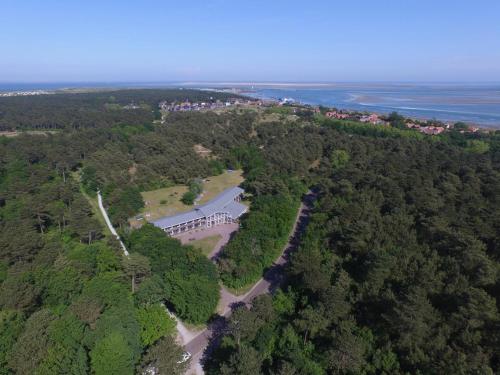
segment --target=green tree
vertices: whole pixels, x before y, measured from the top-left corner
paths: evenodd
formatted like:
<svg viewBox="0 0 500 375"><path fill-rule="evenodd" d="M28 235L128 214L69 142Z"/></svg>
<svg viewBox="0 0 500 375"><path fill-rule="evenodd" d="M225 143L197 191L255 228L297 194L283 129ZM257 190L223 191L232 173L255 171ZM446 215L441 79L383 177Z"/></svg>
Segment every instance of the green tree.
<svg viewBox="0 0 500 375"><path fill-rule="evenodd" d="M87 364L88 360L86 351L82 344L85 328L84 324L71 314L67 314L52 323L49 330L49 347L46 355L35 373L42 375L59 374L83 375L88 373L88 368Z"/></svg>
<svg viewBox="0 0 500 375"><path fill-rule="evenodd" d="M150 306L162 302L165 298L165 289L163 280L157 275L153 275L143 281L134 295L134 298L138 306Z"/></svg>
<svg viewBox="0 0 500 375"><path fill-rule="evenodd" d="M49 327L56 317L47 309L33 313L26 322L25 328L13 347L9 356L8 365L16 374L33 374L38 366L46 356L49 345Z"/></svg>
<svg viewBox="0 0 500 375"><path fill-rule="evenodd" d="M183 194L183 195L181 199L182 203L186 204L187 205L193 205L195 200L197 196L193 191L190 190Z"/></svg>
<svg viewBox="0 0 500 375"><path fill-rule="evenodd" d="M230 357L228 361L221 366L220 370L220 374L225 375L237 374L244 375L255 375L262 374L261 368L262 362L257 351L253 348L248 346L242 346L238 351L233 353Z"/></svg>
<svg viewBox="0 0 500 375"><path fill-rule="evenodd" d="M128 256L122 258L122 264L125 272L131 279L131 289L133 294L135 292L136 284L144 277L148 276L151 272L151 268L149 258L138 253L132 253Z"/></svg>
<svg viewBox="0 0 500 375"><path fill-rule="evenodd" d="M100 224L96 219L92 217L92 212L87 201L82 197L78 197L70 207L69 222L70 229L72 234L81 241L89 244L93 241L102 237L102 229Z"/></svg>
<svg viewBox="0 0 500 375"><path fill-rule="evenodd" d="M333 151L330 157L330 159L332 166L335 170L339 169L345 166L348 162L350 158L349 159L349 155L346 150L339 149Z"/></svg>
<svg viewBox="0 0 500 375"><path fill-rule="evenodd" d="M98 341L90 353L92 371L97 375L125 375L134 373L134 356L132 351L121 334L117 332L111 332L111 333Z"/></svg>
<svg viewBox="0 0 500 375"><path fill-rule="evenodd" d="M139 308L137 311L137 318L141 328L141 340L144 346L149 346L162 337L173 332L176 324L174 320L170 318L165 309L162 305L158 304Z"/></svg>
<svg viewBox="0 0 500 375"><path fill-rule="evenodd" d="M181 347L179 347L171 336L165 336L152 345L141 360L141 371L143 372L152 368L156 369L158 375L179 375L184 374L190 362L177 363L181 361L183 352Z"/></svg>
<svg viewBox="0 0 500 375"><path fill-rule="evenodd" d="M179 270L167 274L165 278L166 292L167 299L174 305L176 311L180 317L193 323L200 324L206 322L216 309L219 298L219 293L217 284L207 278L196 275L182 275Z"/></svg>
<svg viewBox="0 0 500 375"><path fill-rule="evenodd" d="M300 331L303 332L303 344L305 345L307 341L308 337L313 338L319 333L327 328L329 322L325 317L325 313L324 309L320 308L316 309L308 305L305 309L299 312L299 318L294 321L295 324Z"/></svg>
<svg viewBox="0 0 500 375"><path fill-rule="evenodd" d="M23 272L16 275L9 275L5 281L0 285L0 307L7 309L13 309L29 311L33 311L38 305L40 301L40 297L42 290L35 280L35 278L32 272Z"/></svg>
<svg viewBox="0 0 500 375"><path fill-rule="evenodd" d="M364 356L366 348L362 340L348 330L343 329L336 334L333 340L333 347L326 353L327 367L334 373L357 373L365 364Z"/></svg>
<svg viewBox="0 0 500 375"><path fill-rule="evenodd" d="M466 123L462 122L457 122L453 125L453 129L456 130L468 130L469 126Z"/></svg>
<svg viewBox="0 0 500 375"><path fill-rule="evenodd" d="M15 311L5 310L1 310L0 313L0 375L5 375L9 374L7 360L14 344L17 340L23 329L24 325L24 315Z"/></svg>
<svg viewBox="0 0 500 375"><path fill-rule="evenodd" d="M405 127L404 117L396 112L389 113L388 120L393 127L400 129L404 129Z"/></svg>

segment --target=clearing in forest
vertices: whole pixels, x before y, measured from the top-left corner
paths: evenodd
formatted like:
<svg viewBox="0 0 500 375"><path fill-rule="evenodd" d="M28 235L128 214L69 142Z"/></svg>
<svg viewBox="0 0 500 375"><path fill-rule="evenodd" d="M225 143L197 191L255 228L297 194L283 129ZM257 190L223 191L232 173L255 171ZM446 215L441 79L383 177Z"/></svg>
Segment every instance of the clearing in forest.
<svg viewBox="0 0 500 375"><path fill-rule="evenodd" d="M181 202L182 195L188 191L188 187L184 185L178 185L170 187L151 191L143 192L141 194L145 203L145 207L141 211L136 217L129 220L132 227L138 227L142 225L146 222L155 220L165 216L173 215L178 213L192 210L196 205L186 205ZM208 177L203 180L203 192L196 203L199 205L207 202L226 189L235 186L240 185L243 181L242 170L236 170L232 171L226 171L220 175Z"/></svg>
<svg viewBox="0 0 500 375"><path fill-rule="evenodd" d="M212 156L212 151L209 149L200 144L197 144L193 146L194 150L200 157L210 159Z"/></svg>

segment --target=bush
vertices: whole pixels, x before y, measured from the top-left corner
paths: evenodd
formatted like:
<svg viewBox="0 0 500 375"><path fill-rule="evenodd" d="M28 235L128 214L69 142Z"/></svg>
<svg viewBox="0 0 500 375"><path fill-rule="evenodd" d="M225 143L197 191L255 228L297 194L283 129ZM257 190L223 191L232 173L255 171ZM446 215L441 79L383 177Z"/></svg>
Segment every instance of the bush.
<svg viewBox="0 0 500 375"><path fill-rule="evenodd" d="M191 191L186 191L188 192L184 193L181 199L182 203L186 204L187 205L193 205L197 195Z"/></svg>

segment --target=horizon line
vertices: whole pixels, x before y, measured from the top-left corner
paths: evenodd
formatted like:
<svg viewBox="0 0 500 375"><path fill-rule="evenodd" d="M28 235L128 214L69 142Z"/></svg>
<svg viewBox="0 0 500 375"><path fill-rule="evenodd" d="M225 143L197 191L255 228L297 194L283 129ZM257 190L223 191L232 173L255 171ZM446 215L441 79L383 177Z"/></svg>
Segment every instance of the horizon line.
<svg viewBox="0 0 500 375"><path fill-rule="evenodd" d="M220 80L177 80L153 81L147 80L143 81L139 80L112 80L108 81L96 80L43 80L39 81L19 80L0 80L0 84L132 84L137 85L141 84L148 85L176 84L183 85L208 84L221 85L254 85L258 84L265 85L308 85L306 84L315 85L346 84L359 83L363 84L368 83L403 84L450 84L454 83L461 84L500 84L500 80L493 80L489 81L485 80L465 80L461 81L457 80L330 80L312 80L308 81L278 80L232 80L228 81Z"/></svg>

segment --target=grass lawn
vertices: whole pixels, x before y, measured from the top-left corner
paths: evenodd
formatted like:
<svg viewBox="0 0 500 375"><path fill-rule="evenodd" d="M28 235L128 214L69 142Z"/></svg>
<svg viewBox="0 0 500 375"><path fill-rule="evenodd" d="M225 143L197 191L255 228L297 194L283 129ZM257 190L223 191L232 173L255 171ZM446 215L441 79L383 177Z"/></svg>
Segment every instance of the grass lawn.
<svg viewBox="0 0 500 375"><path fill-rule="evenodd" d="M137 220L133 218L129 220L131 226L136 227L141 226L146 221L152 221L165 216L173 215L178 213L192 210L195 206L184 205L180 200L183 194L188 190L187 186L179 185L170 187L151 191L143 192L141 194L145 203L145 207L140 211L144 218L143 220ZM227 171L220 175L216 176L208 177L204 180L203 185L204 190L197 204L204 204L229 187L236 186L243 182L242 170L237 170L230 172Z"/></svg>
<svg viewBox="0 0 500 375"><path fill-rule="evenodd" d="M207 256L211 253L215 246L222 237L221 235L217 234L218 235L211 236L201 239L188 242L188 244L200 249L205 256Z"/></svg>

